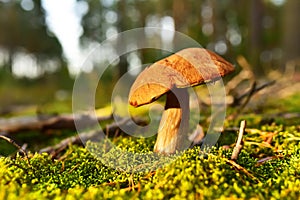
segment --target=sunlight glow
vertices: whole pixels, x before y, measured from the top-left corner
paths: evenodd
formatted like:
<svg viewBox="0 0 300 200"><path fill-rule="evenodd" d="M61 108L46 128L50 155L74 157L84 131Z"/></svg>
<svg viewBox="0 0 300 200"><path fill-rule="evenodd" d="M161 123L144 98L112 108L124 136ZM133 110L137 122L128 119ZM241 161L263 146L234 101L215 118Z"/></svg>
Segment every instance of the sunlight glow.
<svg viewBox="0 0 300 200"><path fill-rule="evenodd" d="M77 3L76 0L43 0L42 3L43 6L46 11L46 21L50 29L58 38L63 47L64 52L64 56L65 56L69 63L69 69L72 74L76 74L79 70L80 66L83 61L84 57L80 49L79 38L83 32L80 22L82 16L88 9L87 5L82 3Z"/></svg>
<svg viewBox="0 0 300 200"><path fill-rule="evenodd" d="M19 77L25 76L29 78L34 78L38 77L41 73L41 71L39 71L39 67L38 67L36 58L33 56L29 54L19 52L19 53L16 54L14 59L12 68L13 74ZM24 67L25 66L27 67Z"/></svg>

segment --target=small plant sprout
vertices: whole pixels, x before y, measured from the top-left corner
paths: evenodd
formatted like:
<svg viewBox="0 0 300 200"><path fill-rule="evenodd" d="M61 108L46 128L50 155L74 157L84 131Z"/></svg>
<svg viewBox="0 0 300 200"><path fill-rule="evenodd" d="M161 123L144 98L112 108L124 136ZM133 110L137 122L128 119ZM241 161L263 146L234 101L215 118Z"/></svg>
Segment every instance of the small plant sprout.
<svg viewBox="0 0 300 200"><path fill-rule="evenodd" d="M157 139L154 148L154 152L165 154L172 154L178 151L184 150L190 142L188 138L189 122L189 99L188 88L191 87L202 84L215 81L235 70L234 66L216 54L208 50L201 48L187 48L159 61L148 67L143 71L139 75L136 79L131 88L129 96L129 102L132 106L137 107L154 102L163 95L166 94L166 99L165 108L159 125Z"/></svg>

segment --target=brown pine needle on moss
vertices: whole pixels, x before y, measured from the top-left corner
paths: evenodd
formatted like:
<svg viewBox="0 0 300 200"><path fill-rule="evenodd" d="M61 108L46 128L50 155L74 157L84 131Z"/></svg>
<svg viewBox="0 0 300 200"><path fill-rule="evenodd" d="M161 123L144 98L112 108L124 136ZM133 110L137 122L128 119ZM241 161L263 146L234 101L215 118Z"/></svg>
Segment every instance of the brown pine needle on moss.
<svg viewBox="0 0 300 200"><path fill-rule="evenodd" d="M251 178L253 180L258 183L260 182L258 178L257 178L246 169L240 165L238 164L233 160L226 159L226 162L231 165L239 171L241 171Z"/></svg>

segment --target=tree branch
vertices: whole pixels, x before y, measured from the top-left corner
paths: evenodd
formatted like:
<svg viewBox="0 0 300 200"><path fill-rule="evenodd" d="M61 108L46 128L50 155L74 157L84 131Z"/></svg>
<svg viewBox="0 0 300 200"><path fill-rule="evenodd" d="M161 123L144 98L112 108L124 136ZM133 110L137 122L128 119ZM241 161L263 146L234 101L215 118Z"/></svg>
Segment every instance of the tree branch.
<svg viewBox="0 0 300 200"><path fill-rule="evenodd" d="M40 150L39 152L41 153L46 152L52 155L52 157L57 157L55 156L66 148L71 144L82 144L86 141L95 139L100 140L104 138L103 132L100 130L95 130L97 131L93 131L83 132L78 134L74 136L69 137L63 140L57 144L53 146L49 146ZM118 122L114 122L105 126L106 127L102 129L106 131L105 132L106 136L114 135L116 131L118 131L120 126L126 125L127 126L132 126L136 124L143 125L146 123L144 119L138 118L133 120L130 118L125 118L123 119L122 119Z"/></svg>
<svg viewBox="0 0 300 200"><path fill-rule="evenodd" d="M247 98L246 103L247 101L246 105L248 103L250 99L254 94L267 87L274 85L276 82L274 79L273 81L267 82L259 86L257 86L256 82L253 83L250 90L238 97L235 97L234 99L233 106L235 106L241 104L241 101L245 98Z"/></svg>
<svg viewBox="0 0 300 200"><path fill-rule="evenodd" d="M94 117L90 115L83 115L63 114L65 115L53 116L41 116L43 117L37 116L17 117L8 119L4 119L0 120L0 131L4 131L8 134L16 133L24 131L43 131L51 129L67 129L74 130L76 129L75 124L75 117L77 122L84 126L80 128L82 128L91 126L96 120L99 122L108 120L112 119L112 115L97 117L95 120Z"/></svg>

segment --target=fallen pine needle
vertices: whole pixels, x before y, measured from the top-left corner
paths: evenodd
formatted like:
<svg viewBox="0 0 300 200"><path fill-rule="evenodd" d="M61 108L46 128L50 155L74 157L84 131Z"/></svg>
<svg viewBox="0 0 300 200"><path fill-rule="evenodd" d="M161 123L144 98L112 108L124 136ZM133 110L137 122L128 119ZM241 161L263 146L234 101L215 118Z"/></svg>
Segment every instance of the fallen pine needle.
<svg viewBox="0 0 300 200"><path fill-rule="evenodd" d="M238 170L241 171L251 178L256 182L258 183L260 182L258 178L257 178L253 175L246 169L240 165L238 164L233 160L226 159L226 162L233 166L234 167Z"/></svg>

